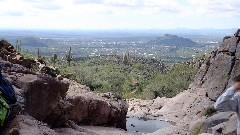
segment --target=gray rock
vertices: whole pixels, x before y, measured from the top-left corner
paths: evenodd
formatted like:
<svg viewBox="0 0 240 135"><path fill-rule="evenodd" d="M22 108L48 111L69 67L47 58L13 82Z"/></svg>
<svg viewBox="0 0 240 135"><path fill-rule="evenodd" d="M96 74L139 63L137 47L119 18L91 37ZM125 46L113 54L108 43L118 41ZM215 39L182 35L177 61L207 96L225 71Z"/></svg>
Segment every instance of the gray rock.
<svg viewBox="0 0 240 135"><path fill-rule="evenodd" d="M207 93L209 98L215 100L218 98L218 97L225 89L229 79L229 73L231 72L232 68L232 62L234 58L233 56L228 55L221 53L219 53L215 58L211 60L211 64L202 81L203 81L202 87L208 89L208 91Z"/></svg>
<svg viewBox="0 0 240 135"><path fill-rule="evenodd" d="M231 116L229 120L225 122L219 124L211 128L212 132L212 134L215 134L213 135L217 134L232 135L236 135L237 133L237 117L235 113L233 116Z"/></svg>
<svg viewBox="0 0 240 135"><path fill-rule="evenodd" d="M236 53L236 59L240 59L240 43L237 44Z"/></svg>
<svg viewBox="0 0 240 135"><path fill-rule="evenodd" d="M238 37L231 37L226 39L225 39L223 43L219 46L218 53L223 52L229 53L229 55L234 55L236 50L237 40L238 42Z"/></svg>
<svg viewBox="0 0 240 135"><path fill-rule="evenodd" d="M200 130L201 133L209 133L209 130L210 128L215 126L221 123L228 121L233 114L233 112L221 112L208 118L202 123L202 126Z"/></svg>

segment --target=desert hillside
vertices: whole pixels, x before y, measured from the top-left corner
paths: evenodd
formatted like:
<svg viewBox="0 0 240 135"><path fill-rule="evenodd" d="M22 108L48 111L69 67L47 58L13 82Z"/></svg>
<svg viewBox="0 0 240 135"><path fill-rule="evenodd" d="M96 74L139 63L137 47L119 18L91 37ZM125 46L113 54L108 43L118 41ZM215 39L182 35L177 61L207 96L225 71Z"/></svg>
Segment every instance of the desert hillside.
<svg viewBox="0 0 240 135"><path fill-rule="evenodd" d="M13 85L16 91L19 103L19 108L16 116L10 122L2 134L5 134L17 132L21 134L59 134L63 135L68 134L128 134L126 131L115 129L117 128L126 129L126 115L149 119L160 119L176 123L166 128L163 128L151 134L198 134L203 133L218 134L236 134L236 116L233 112L216 113L212 106L221 93L232 84L232 78L240 73L240 66L239 62L240 56L240 34L238 29L234 36L230 36L224 37L223 42L217 49L211 52L206 60L201 64L193 82L188 89L180 93L176 96L172 98L157 98L153 100L149 100L131 99L125 100L115 94L110 92L101 94L92 92L88 87L79 84L71 80L59 76L55 77L30 70L30 68L37 62L25 58L16 52L12 45L3 40L0 43L1 50L0 55L1 58L0 63L3 68L3 74ZM106 126L115 128L84 128L80 125Z"/></svg>

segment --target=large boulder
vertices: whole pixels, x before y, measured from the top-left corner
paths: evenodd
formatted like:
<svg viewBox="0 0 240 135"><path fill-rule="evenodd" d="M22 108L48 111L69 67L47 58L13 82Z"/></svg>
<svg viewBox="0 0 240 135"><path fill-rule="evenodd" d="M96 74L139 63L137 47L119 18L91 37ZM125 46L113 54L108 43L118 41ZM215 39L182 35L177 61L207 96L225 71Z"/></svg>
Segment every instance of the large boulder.
<svg viewBox="0 0 240 135"><path fill-rule="evenodd" d="M230 118L234 113L232 112L223 112L219 113L208 118L202 123L202 126L200 130L201 133L205 133L212 132L211 129L213 127L221 123L228 121Z"/></svg>
<svg viewBox="0 0 240 135"><path fill-rule="evenodd" d="M212 56L210 60L210 65L203 77L202 82L202 87L208 89L207 93L209 98L213 100L216 100L223 91L225 90L227 85L228 85L229 79L231 79L231 77L229 77L231 74L234 66L236 62L236 53L237 43L239 39L236 37L232 37L225 40L224 41L219 48L216 53L217 54L212 55Z"/></svg>
<svg viewBox="0 0 240 135"><path fill-rule="evenodd" d="M69 83L67 82L58 80L58 79L47 75L37 74L32 72L28 69L22 66L17 64L13 64L5 61L0 61L1 65L2 65L4 70L3 75L7 77L14 86L18 99L19 103L22 108L22 113L26 113L30 115L40 121L45 121L49 122L49 117L54 116L55 116L54 113L59 106L61 106L62 102L66 95L67 89L68 91Z"/></svg>
<svg viewBox="0 0 240 135"><path fill-rule="evenodd" d="M195 88L199 87L204 88L208 90L206 94L211 100L215 101L219 96L231 83L231 79L235 76L240 73L240 71L238 67L239 65L238 63L240 55L239 37L231 36L226 37L228 38L224 38L224 42L220 45L218 49L214 50L210 55L208 59L207 58L200 68L197 74L193 83L193 85Z"/></svg>
<svg viewBox="0 0 240 135"><path fill-rule="evenodd" d="M48 76L38 75L26 74L28 75L23 75L18 77L18 79L13 83L16 84L21 90L22 88L22 94L25 99L26 99L24 105L25 103L24 111L25 111L32 116L38 120L43 121L44 121L51 112L56 108L59 103L65 96L68 89L68 83L65 83L60 81L55 78L52 78Z"/></svg>
<svg viewBox="0 0 240 135"><path fill-rule="evenodd" d="M231 135L236 135L237 133L237 115L235 114L231 116L230 116L228 121L224 122L221 123L215 126L210 128L211 133L215 135L216 134Z"/></svg>
<svg viewBox="0 0 240 135"><path fill-rule="evenodd" d="M126 102L116 95L112 93L97 94L86 90L81 90L81 88L77 90L75 89L69 89L67 93L66 100L73 105L67 110L68 118L68 119L80 124L92 125L105 126L110 126L119 128L126 129L126 117L128 106Z"/></svg>

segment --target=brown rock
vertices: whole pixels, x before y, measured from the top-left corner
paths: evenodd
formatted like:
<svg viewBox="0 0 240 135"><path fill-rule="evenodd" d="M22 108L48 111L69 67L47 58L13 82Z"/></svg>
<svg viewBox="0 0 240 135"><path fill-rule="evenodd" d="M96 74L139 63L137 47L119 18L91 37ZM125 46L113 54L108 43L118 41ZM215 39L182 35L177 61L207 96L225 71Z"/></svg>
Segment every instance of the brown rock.
<svg viewBox="0 0 240 135"><path fill-rule="evenodd" d="M25 98L25 111L35 118L41 121L44 121L47 117L57 106L61 100L65 97L69 84L62 82L61 82L55 78L47 77L49 76L34 75L28 74L30 75L24 75L19 77L14 83L18 85L19 88L23 89L22 94Z"/></svg>
<svg viewBox="0 0 240 135"><path fill-rule="evenodd" d="M55 135L59 135L56 132L48 127L47 124L41 122L28 115L18 115L9 123L8 128L5 129L2 134L4 135L8 135L8 133L20 133L20 135L38 135L42 134Z"/></svg>
<svg viewBox="0 0 240 135"><path fill-rule="evenodd" d="M112 98L108 99L90 92L84 93L80 93L80 91L77 95L73 90L74 96L69 90L66 98L72 105L68 111L68 113L69 119L77 123L85 124L90 125L98 125L112 126L120 128L126 129L126 121L127 107L127 103L124 101L120 99L116 99Z"/></svg>

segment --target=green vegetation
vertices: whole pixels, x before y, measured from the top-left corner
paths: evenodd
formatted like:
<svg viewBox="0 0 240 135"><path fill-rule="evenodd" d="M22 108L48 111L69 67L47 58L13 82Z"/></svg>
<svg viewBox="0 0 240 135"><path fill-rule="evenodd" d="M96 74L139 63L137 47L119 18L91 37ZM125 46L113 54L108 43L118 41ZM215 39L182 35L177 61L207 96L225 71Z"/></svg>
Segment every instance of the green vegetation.
<svg viewBox="0 0 240 135"><path fill-rule="evenodd" d="M70 54L72 53L71 50L71 46L68 52L68 54L66 54L66 59L68 63L69 67L70 65L71 60L72 62L73 56Z"/></svg>
<svg viewBox="0 0 240 135"><path fill-rule="evenodd" d="M172 97L179 93L180 92L187 89L189 85L193 80L194 75L195 76L197 69L186 64L175 64L169 72L162 74L156 74L154 77L154 78L146 88L143 95L145 95L147 99L148 98L156 98L157 96L164 97L162 96L168 97Z"/></svg>
<svg viewBox="0 0 240 135"><path fill-rule="evenodd" d="M38 47L37 52L37 59L40 59L41 57L40 53L40 49Z"/></svg>
<svg viewBox="0 0 240 135"><path fill-rule="evenodd" d="M172 97L184 90L188 88L188 86L191 82L196 72L196 68L192 66L185 64L176 64L170 68L167 66L165 66L163 62L151 59L135 58L136 59L128 58L126 63L126 54L122 57L115 56L111 57L101 57L83 58L75 59L72 65L73 66L59 65L56 66L60 68L62 76L68 77L82 84L89 86L93 91L102 92L106 92L111 91L116 93L125 98L134 98L152 99L158 96L163 97Z"/></svg>
<svg viewBox="0 0 240 135"><path fill-rule="evenodd" d="M197 123L199 124L196 124L194 129L192 133L192 135L199 135L200 133L201 128L201 124Z"/></svg>
<svg viewBox="0 0 240 135"><path fill-rule="evenodd" d="M132 57L126 52L123 56L115 55L105 55L93 57L87 57L77 58L73 59L71 52L71 46L68 52L61 60L57 58L57 54L55 54L51 57L44 57L48 65L53 65L57 67L61 71L61 75L68 78L72 79L82 84L89 86L92 91L101 92L107 92L111 91L116 93L124 98L132 98L153 99L157 97L172 97L176 95L182 91L187 89L190 83L192 82L197 70L195 63L187 62L189 63L177 63L171 66L167 66L163 61L154 59L136 57ZM39 47L37 53L37 58L41 58ZM25 53L25 57L34 58L26 53Z"/></svg>
<svg viewBox="0 0 240 135"><path fill-rule="evenodd" d="M212 116L212 114L213 114L218 111L212 106L210 108L209 106L206 110L204 115L207 116Z"/></svg>
<svg viewBox="0 0 240 135"><path fill-rule="evenodd" d="M57 61L57 54L55 52L54 54L51 58L53 64L55 67L55 65Z"/></svg>
<svg viewBox="0 0 240 135"><path fill-rule="evenodd" d="M17 52L21 52L21 40L17 40L16 43L16 47L15 48Z"/></svg>

